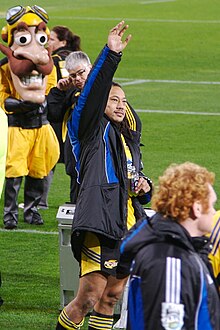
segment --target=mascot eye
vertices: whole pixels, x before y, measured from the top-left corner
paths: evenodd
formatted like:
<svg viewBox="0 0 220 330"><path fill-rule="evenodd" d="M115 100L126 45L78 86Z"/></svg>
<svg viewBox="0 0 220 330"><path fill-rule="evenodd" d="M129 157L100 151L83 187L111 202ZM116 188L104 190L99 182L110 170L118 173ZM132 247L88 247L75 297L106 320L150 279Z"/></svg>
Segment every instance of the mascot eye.
<svg viewBox="0 0 220 330"><path fill-rule="evenodd" d="M22 35L15 37L15 41L17 45L23 46L29 44L31 41L31 35L29 34L26 34Z"/></svg>
<svg viewBox="0 0 220 330"><path fill-rule="evenodd" d="M48 39L47 34L43 32L38 33L36 35L36 39L40 45L44 45L43 46L47 43Z"/></svg>

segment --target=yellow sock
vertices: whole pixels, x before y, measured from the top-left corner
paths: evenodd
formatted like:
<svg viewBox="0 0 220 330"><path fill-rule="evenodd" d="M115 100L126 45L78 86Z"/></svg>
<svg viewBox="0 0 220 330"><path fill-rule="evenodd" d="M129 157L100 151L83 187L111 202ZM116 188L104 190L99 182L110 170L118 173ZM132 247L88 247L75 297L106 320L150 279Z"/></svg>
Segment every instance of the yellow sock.
<svg viewBox="0 0 220 330"><path fill-rule="evenodd" d="M104 330L108 330L112 329L113 323L113 316L111 315L106 315L98 313L93 310L92 314L90 316L88 325L89 325L88 329L91 330L95 329Z"/></svg>
<svg viewBox="0 0 220 330"><path fill-rule="evenodd" d="M63 309L58 319L59 323L61 324L64 329L72 330L73 329L81 329L79 328L83 325L84 321L84 317L82 320L79 324L77 324L72 321L71 321L66 312L65 309Z"/></svg>

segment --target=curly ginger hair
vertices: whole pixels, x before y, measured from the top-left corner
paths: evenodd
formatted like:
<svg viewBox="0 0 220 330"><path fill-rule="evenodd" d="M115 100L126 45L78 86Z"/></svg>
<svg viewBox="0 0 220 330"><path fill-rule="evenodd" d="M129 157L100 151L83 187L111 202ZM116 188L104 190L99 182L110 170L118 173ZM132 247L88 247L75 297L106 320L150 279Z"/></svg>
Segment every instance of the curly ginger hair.
<svg viewBox="0 0 220 330"><path fill-rule="evenodd" d="M172 217L175 221L180 222L185 220L189 217L194 202L200 201L203 206L203 212L206 213L209 207L208 200L209 192L209 188L208 184L214 185L215 175L213 172L209 172L206 168L190 162L186 162L182 164L171 164L159 178L159 184L152 198L152 208L166 217Z"/></svg>

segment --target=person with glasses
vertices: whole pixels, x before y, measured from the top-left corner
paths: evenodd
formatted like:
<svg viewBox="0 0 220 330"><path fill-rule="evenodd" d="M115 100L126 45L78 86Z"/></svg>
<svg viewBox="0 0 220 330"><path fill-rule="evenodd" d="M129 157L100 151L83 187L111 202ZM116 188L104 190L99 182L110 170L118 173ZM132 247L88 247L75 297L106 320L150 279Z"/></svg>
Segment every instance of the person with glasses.
<svg viewBox="0 0 220 330"><path fill-rule="evenodd" d="M140 149L140 132L130 129L129 122L126 116L127 104L125 93L120 85L112 81L114 75L122 56L122 52L126 47L131 38L130 34L123 42L122 37L129 27L122 21L109 31L107 46L106 44L86 78L89 67L85 64L77 65L69 71L69 82L81 86L82 80L86 79L84 85L67 122L68 132L76 162L77 178L79 185L79 190L77 198L72 230L71 243L73 252L80 265L80 274L79 287L76 297L64 308L59 317L56 330L69 329L78 329L82 326L84 317L92 310L89 320L88 329L112 329L113 323L114 306L122 294L126 280L116 279L116 268L118 260L121 239L129 228L136 222L137 213L141 207L141 202L146 202L151 194L151 186L141 172ZM130 176L133 169L136 173L136 177ZM65 63L68 69L68 57ZM64 89L66 82L61 82ZM139 208L136 206L139 201ZM132 203L136 199L136 204Z"/></svg>
<svg viewBox="0 0 220 330"><path fill-rule="evenodd" d="M0 105L6 112L8 119L8 146L6 164L6 177L4 195L4 223L5 229L13 229L17 228L18 222L18 205L17 200L22 181L23 176L25 176L24 192L24 222L33 225L42 225L44 222L37 208L43 191L43 179L55 165L59 157L59 145L55 134L47 119L46 100L45 94L48 94L50 88L56 85L56 72L50 52L47 46L49 35L49 30L47 26L48 20L48 15L44 9L36 5L24 7L22 6L11 7L7 12L6 17L7 25L2 28L2 39L7 45L0 44L0 50L7 56L1 61L0 68Z"/></svg>
<svg viewBox="0 0 220 330"><path fill-rule="evenodd" d="M65 60L68 55L72 52L81 50L81 41L80 37L72 32L67 26L58 25L53 27L50 31L50 37L48 41L48 44L52 53L52 57L57 73L57 81L61 80L60 79L68 77L68 72L65 67ZM50 123L54 130L58 139L60 148L60 155L58 163L68 163L73 161L71 153L67 152L70 146L69 137L67 136L65 141L63 141L62 136L62 122L50 122ZM52 181L55 169L55 166L50 172L47 177L44 178L44 190L38 207L42 209L48 209L48 197L49 191ZM70 202L74 204L76 200L75 191L75 172L73 168L66 165L66 169L67 173L70 177Z"/></svg>
<svg viewBox="0 0 220 330"><path fill-rule="evenodd" d="M48 120L53 124L59 124L63 128L61 131L62 136L62 140L64 144L64 160L66 173L70 178L70 201L72 204L76 204L77 192L77 176L75 168L75 159L72 152L72 148L70 142L68 134L66 134L66 119L69 115L70 111L78 98L87 78L92 66L89 57L84 52L80 51L74 51L67 56L65 60L65 68L68 73L68 77L59 80L56 87L52 88L47 98L48 108ZM78 71L76 75L76 79L72 79L69 75L73 74Z"/></svg>

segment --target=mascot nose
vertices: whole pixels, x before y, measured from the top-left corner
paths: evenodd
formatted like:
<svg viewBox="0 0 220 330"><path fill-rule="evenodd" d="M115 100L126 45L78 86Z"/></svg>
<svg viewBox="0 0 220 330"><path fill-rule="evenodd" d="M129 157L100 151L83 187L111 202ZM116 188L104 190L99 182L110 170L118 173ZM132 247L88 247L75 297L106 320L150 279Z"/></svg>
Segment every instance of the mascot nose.
<svg viewBox="0 0 220 330"><path fill-rule="evenodd" d="M50 60L48 50L46 49L41 46L39 46L35 43L36 44L32 43L30 45L23 48L21 47L15 50L14 49L13 55L17 58L27 59L31 61L36 65L44 65L48 64L49 60Z"/></svg>

